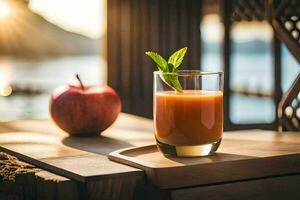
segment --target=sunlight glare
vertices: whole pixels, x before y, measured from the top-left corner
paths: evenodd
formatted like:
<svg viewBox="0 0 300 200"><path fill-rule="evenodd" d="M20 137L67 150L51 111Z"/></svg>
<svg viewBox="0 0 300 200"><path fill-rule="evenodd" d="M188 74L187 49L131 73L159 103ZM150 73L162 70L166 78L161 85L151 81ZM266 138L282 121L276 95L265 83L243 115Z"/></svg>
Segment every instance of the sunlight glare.
<svg viewBox="0 0 300 200"><path fill-rule="evenodd" d="M232 35L232 36L236 42L249 42L255 40L270 42L273 40L273 30L271 26L266 21L258 22L251 21L251 22L244 21L239 23L238 23L233 26Z"/></svg>
<svg viewBox="0 0 300 200"><path fill-rule="evenodd" d="M12 8L10 4L5 0L0 0L0 20L6 19L11 13L12 12Z"/></svg>
<svg viewBox="0 0 300 200"><path fill-rule="evenodd" d="M202 22L201 27L201 31L202 37L205 41L210 42L221 42L222 40L224 30L219 16L215 14L209 14L204 16Z"/></svg>
<svg viewBox="0 0 300 200"><path fill-rule="evenodd" d="M103 24L105 19L104 11L103 11L106 0L90 0L86 1L82 0L30 0L29 3L29 8L33 11L41 15L46 19L51 22L69 31L74 32L88 36L96 39L102 36L104 32Z"/></svg>

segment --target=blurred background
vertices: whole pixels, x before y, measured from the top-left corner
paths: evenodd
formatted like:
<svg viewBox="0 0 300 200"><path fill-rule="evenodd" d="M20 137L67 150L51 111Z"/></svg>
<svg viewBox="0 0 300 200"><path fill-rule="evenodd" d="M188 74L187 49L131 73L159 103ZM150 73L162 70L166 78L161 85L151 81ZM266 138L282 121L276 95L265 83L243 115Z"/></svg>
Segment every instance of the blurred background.
<svg viewBox="0 0 300 200"><path fill-rule="evenodd" d="M101 56L102 50L101 45L103 38L103 22L105 21L103 9L103 5L104 1L100 0L21 0L0 0L0 120L8 120L24 118L48 118L48 108L49 96L53 89L59 85L70 83L76 84L74 74L79 73L86 84L104 84L105 80L103 72L106 62Z"/></svg>
<svg viewBox="0 0 300 200"><path fill-rule="evenodd" d="M75 83L74 74L79 73L86 84L106 84L107 75L106 71L107 62L105 54L106 26L106 0L0 0L0 120L7 120L27 118L47 118L49 96L52 90L59 85L67 83ZM276 103L273 99L274 83L274 60L272 52L272 43L274 36L273 30L267 21L233 22L230 37L232 43L230 80L230 90L234 92L230 96L230 112L229 119L236 124L259 123L273 123L276 118ZM203 1L202 17L200 25L201 49L201 68L208 71L223 70L222 48L224 29L220 14L219 1ZM281 88L284 93L290 86L300 70L299 66L284 45L281 43L281 64L283 69L281 75ZM188 53L187 57L193 55ZM152 27L148 27L150 32Z"/></svg>
<svg viewBox="0 0 300 200"><path fill-rule="evenodd" d="M253 22L244 22L233 22L231 33L232 50L231 55L230 90L234 91L230 98L230 120L236 124L259 123L272 123L276 118L276 104L272 98L274 89L274 56L272 50L272 42L274 37L272 28L267 21ZM201 25L202 53L202 60L201 64L204 70L219 70L223 71L222 54L222 43L224 31L220 16L216 14L208 14L203 17ZM289 52L284 44L281 44L281 63L282 69L280 86L283 93L287 91L297 76L300 71L299 64Z"/></svg>

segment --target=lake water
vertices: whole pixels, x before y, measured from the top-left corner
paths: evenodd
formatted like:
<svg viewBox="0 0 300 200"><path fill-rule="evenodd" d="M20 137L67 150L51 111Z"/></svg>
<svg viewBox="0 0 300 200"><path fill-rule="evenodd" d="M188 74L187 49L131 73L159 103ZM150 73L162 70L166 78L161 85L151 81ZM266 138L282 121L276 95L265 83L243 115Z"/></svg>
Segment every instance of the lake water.
<svg viewBox="0 0 300 200"><path fill-rule="evenodd" d="M271 53L237 53L232 54L232 59L231 80L230 85L231 89L237 88L254 89L264 92L269 92L273 91L274 74L273 67L273 59ZM262 98L251 96L242 96L233 94L230 98L230 118L233 123L250 123L248 122L257 123L257 122L264 123L269 123L275 120L276 107L275 104L271 98ZM300 67L296 60L291 56L287 49L283 45L282 52L282 81L281 86L283 91L287 90L300 72ZM214 52L210 53L205 53L203 56L202 65L204 70L223 70L221 55Z"/></svg>
<svg viewBox="0 0 300 200"><path fill-rule="evenodd" d="M27 118L45 118L49 117L48 110L48 105L51 91L59 85L67 83L75 83L74 74L79 73L83 81L88 84L103 84L104 80L103 67L106 63L97 55L85 56L67 57L43 60L36 61L20 60L4 57L0 57L0 85L11 84L20 87L41 89L46 91L46 94L30 96L26 96L19 94L6 97L0 97L0 120L7 120ZM273 80L272 57L270 54L240 54L238 55L233 55L231 87L259 88L262 91L272 91ZM275 119L275 107L274 103L271 99L236 95L232 95L231 100L231 120L235 123L260 122L270 122ZM283 55L282 86L285 91L300 71L300 67L292 57L284 50ZM222 70L222 65L220 55L216 53L206 53L203 57L203 69L210 70Z"/></svg>
<svg viewBox="0 0 300 200"><path fill-rule="evenodd" d="M103 66L105 66L105 62L97 55L87 56L66 57L51 59L34 61L22 60L18 60L6 57L0 58L0 86L2 85L9 84L16 85L21 88L30 88L47 91L45 94L28 96L18 94L7 97L0 97L0 120L8 120L24 118L48 118L48 105L51 93L56 87L67 83L76 84L75 74L79 73L83 81L87 84L103 84Z"/></svg>

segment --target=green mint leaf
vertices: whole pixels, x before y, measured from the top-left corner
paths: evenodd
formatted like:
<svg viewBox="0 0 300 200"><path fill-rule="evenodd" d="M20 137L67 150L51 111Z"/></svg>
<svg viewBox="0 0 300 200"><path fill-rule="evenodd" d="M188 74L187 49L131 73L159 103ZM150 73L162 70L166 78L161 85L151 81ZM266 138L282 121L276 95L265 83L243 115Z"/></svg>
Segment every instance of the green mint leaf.
<svg viewBox="0 0 300 200"><path fill-rule="evenodd" d="M187 47L185 47L175 52L170 56L168 60L168 64L171 64L175 67L173 68L178 68L180 66L187 51Z"/></svg>
<svg viewBox="0 0 300 200"><path fill-rule="evenodd" d="M167 64L168 68L168 72L173 72L174 68L175 69L173 65L174 64L169 63Z"/></svg>
<svg viewBox="0 0 300 200"><path fill-rule="evenodd" d="M176 78L175 76L173 80L172 78L173 87L177 92L182 93L183 91L183 90L180 83L178 79L178 76L176 76Z"/></svg>
<svg viewBox="0 0 300 200"><path fill-rule="evenodd" d="M182 93L182 88L180 83L178 79L178 75L174 74L166 74L166 73L164 74L163 72L162 77L163 75L162 81L163 79L165 83L170 86L177 91L177 92Z"/></svg>
<svg viewBox="0 0 300 200"><path fill-rule="evenodd" d="M178 78L178 69L176 69L180 66L187 51L187 47L185 47L173 53L168 60L168 62L161 56L159 54L150 51L146 52L146 56L147 54L157 65L158 69L162 72L161 77L161 78L164 82L175 90L181 94L183 90ZM168 73L172 73L173 74L168 74Z"/></svg>
<svg viewBox="0 0 300 200"><path fill-rule="evenodd" d="M159 70L165 71L167 70L167 66L168 64L166 60L161 56L158 54L157 53L148 51L147 53L146 51L146 55L148 55L158 66Z"/></svg>

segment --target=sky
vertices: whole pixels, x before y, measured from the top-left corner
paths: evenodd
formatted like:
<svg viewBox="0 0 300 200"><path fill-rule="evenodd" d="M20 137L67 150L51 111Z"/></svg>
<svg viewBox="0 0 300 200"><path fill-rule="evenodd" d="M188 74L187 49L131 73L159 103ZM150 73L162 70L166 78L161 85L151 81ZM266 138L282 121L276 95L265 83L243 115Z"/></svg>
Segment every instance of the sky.
<svg viewBox="0 0 300 200"><path fill-rule="evenodd" d="M49 21L60 26L65 29L74 32L82 34L88 36L92 38L98 38L102 35L104 30L103 25L105 19L104 16L104 5L105 0L31 0L29 5L30 9L46 18Z"/></svg>

